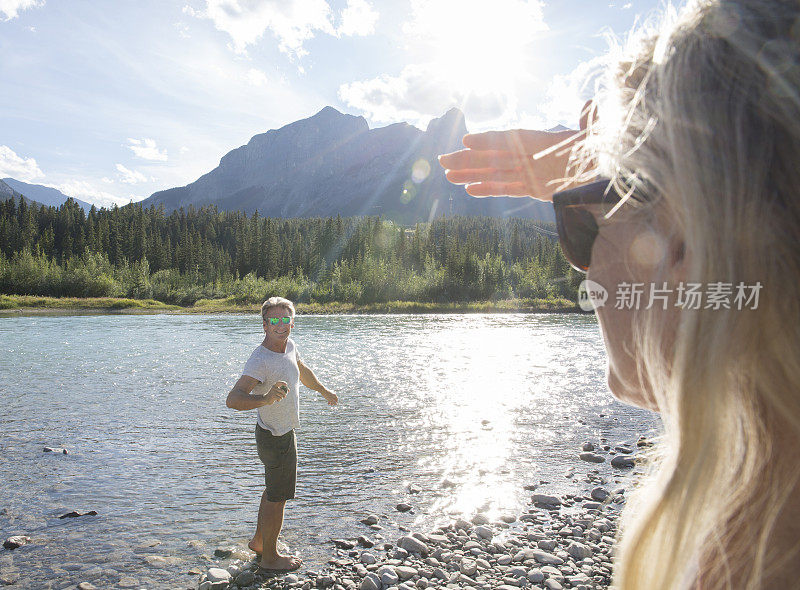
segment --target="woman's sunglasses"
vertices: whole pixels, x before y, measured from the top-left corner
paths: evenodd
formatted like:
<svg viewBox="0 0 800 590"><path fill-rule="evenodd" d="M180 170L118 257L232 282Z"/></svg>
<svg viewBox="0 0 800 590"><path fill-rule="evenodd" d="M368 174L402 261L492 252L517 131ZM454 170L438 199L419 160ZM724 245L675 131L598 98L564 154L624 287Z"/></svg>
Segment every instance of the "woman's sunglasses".
<svg viewBox="0 0 800 590"><path fill-rule="evenodd" d="M267 321L272 325L277 325L280 323L286 324L290 324L292 322L292 318L287 316L283 316L285 317L277 318L268 318Z"/></svg>
<svg viewBox="0 0 800 590"><path fill-rule="evenodd" d="M590 264L592 248L598 233L597 214L607 214L622 198L607 178L575 188L553 194L553 202L560 245L567 261L578 271L587 272Z"/></svg>

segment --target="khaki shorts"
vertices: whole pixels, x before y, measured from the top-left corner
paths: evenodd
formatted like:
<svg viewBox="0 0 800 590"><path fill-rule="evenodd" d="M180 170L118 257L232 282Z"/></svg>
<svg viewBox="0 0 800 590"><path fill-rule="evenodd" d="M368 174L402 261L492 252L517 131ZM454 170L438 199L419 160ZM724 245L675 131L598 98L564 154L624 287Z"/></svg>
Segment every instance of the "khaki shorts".
<svg viewBox="0 0 800 590"><path fill-rule="evenodd" d="M292 430L281 436L275 436L269 431L261 428L257 423L255 433L258 455L265 468L265 482L268 501L279 502L295 498L297 465L297 456L295 432Z"/></svg>

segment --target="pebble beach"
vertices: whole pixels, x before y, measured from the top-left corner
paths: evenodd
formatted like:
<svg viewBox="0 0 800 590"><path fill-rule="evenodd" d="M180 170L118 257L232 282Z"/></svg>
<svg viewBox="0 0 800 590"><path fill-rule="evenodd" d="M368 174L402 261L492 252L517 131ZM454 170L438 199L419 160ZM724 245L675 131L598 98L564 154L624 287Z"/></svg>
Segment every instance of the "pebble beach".
<svg viewBox="0 0 800 590"><path fill-rule="evenodd" d="M626 502L626 494L642 471L638 468L644 450L653 444L641 435L635 442L610 446L606 440L585 443L576 456L576 464L563 474L574 483L575 492L558 495L546 494L548 481L524 486L531 493L530 504L523 513L492 520L479 512L469 520L459 519L430 531L407 530L405 535L391 542L380 542L371 536L382 529L378 515L367 515L359 522L364 533L350 539L331 539L332 555L327 566L319 571L283 574L259 573L256 560L236 559L235 551L217 550L217 556L228 555L234 559L221 559L199 577L197 590L222 590L230 588L262 589L407 590L434 588L471 588L483 590L515 590L519 588L557 590L568 588L579 590L606 588L611 584L615 540L619 515ZM399 512L411 509L409 505L397 505ZM92 590L88 585L80 590Z"/></svg>

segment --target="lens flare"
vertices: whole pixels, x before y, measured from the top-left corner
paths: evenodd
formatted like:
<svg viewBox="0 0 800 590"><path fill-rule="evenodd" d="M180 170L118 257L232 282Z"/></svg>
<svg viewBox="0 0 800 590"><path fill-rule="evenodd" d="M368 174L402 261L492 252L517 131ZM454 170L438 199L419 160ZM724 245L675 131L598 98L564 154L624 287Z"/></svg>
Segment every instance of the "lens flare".
<svg viewBox="0 0 800 590"><path fill-rule="evenodd" d="M413 182L418 184L424 181L429 175L431 171L431 165L427 160L423 159L419 159L413 164L412 169L411 178Z"/></svg>

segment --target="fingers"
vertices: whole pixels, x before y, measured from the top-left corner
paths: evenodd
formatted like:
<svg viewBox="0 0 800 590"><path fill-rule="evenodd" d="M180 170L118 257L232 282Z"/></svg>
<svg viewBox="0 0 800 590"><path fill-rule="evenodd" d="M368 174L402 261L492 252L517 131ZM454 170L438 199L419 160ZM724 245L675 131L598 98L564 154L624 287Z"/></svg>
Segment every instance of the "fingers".
<svg viewBox="0 0 800 590"><path fill-rule="evenodd" d="M519 197L524 197L537 196L531 194L531 190L524 182L476 182L465 187L466 192L470 195L476 197L502 196Z"/></svg>
<svg viewBox="0 0 800 590"><path fill-rule="evenodd" d="M526 176L521 167L507 170L490 169L447 170L445 175L448 181L455 184L465 184L490 181L519 182Z"/></svg>
<svg viewBox="0 0 800 590"><path fill-rule="evenodd" d="M441 166L449 170L460 169L484 169L488 168L497 169L513 169L522 165L530 160L529 156L521 154L516 154L509 151L495 150L479 151L467 149L439 156L439 162Z"/></svg>
<svg viewBox="0 0 800 590"><path fill-rule="evenodd" d="M463 144L468 148L474 150L494 150L509 151L518 154L531 155L551 147L556 144L576 135L575 131L570 130L554 132L531 130L509 130L505 131L491 131L464 135Z"/></svg>

